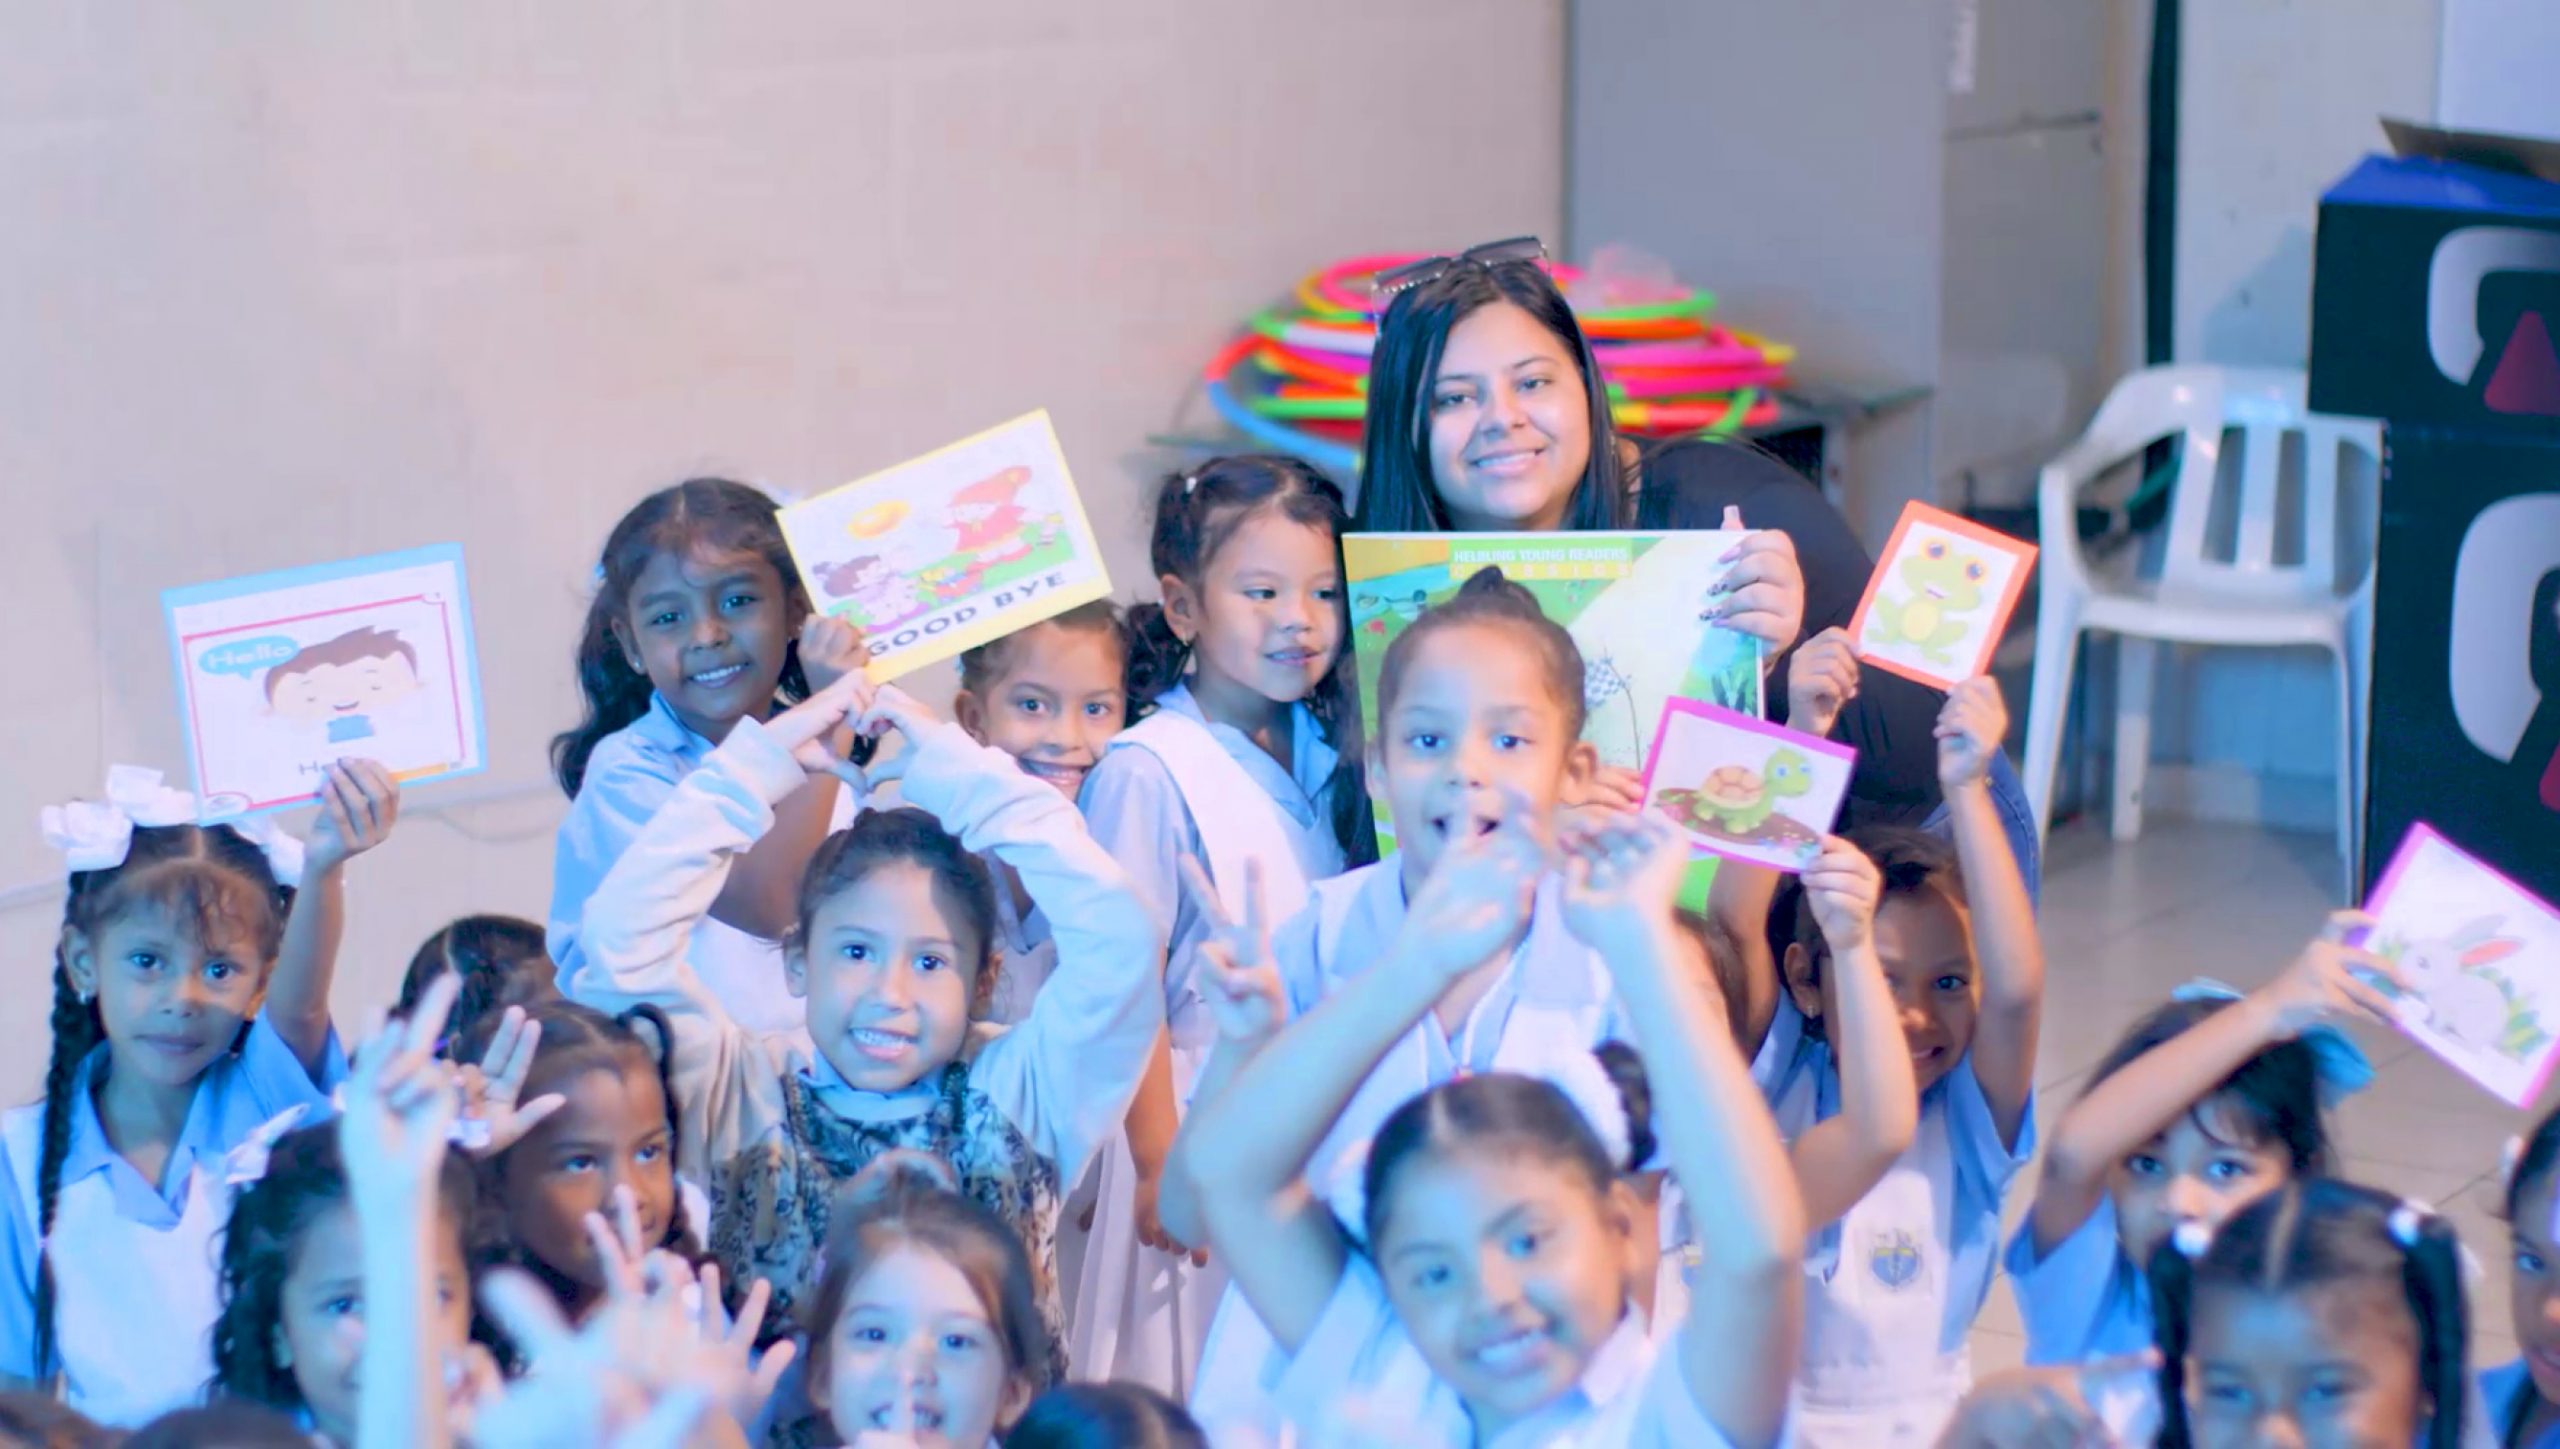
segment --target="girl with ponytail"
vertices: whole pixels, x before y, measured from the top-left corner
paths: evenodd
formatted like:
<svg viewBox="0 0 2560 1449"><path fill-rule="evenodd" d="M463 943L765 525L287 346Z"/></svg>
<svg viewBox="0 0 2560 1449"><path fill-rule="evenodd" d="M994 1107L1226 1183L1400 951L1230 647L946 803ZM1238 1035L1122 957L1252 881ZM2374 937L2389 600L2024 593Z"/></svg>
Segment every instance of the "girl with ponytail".
<svg viewBox="0 0 2560 1449"><path fill-rule="evenodd" d="M1241 916L1253 882L1276 915L1293 914L1314 884L1367 857L1370 838L1358 765L1339 544L1344 506L1335 486L1294 458L1253 455L1217 458L1163 481L1156 502L1150 557L1164 601L1132 610L1128 690L1133 709L1154 712L1114 738L1083 786L1080 800L1095 838L1127 867L1172 937L1164 971L1167 1029L1125 1128L1095 1176L1092 1226L1082 1245L1072 1359L1085 1375L1136 1380L1184 1397L1225 1275L1163 1227L1156 1206L1165 1153L1214 1037L1195 982L1197 951L1219 915ZM1205 867L1186 877L1186 859Z"/></svg>
<svg viewBox="0 0 2560 1449"><path fill-rule="evenodd" d="M2199 1223L2182 1225L2152 1257L2162 1449L2234 1449L2289 1431L2286 1442L2458 1449L2467 1442L2466 1307L2460 1244L2450 1223L2422 1204L2333 1179L2305 1178L2259 1199L2210 1231Z"/></svg>

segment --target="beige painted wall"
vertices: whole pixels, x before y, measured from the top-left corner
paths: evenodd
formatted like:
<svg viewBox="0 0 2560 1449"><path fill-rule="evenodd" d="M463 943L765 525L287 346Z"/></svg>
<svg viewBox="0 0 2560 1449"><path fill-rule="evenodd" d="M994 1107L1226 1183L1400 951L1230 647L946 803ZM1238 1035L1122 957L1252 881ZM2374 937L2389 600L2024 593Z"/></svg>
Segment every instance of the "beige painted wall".
<svg viewBox="0 0 2560 1449"><path fill-rule="evenodd" d="M440 812L438 802L541 782L543 741L575 715L569 655L595 548L619 511L648 489L704 469L817 489L1037 405L1051 408L1127 594L1142 563L1148 433L1176 422L1199 364L1237 319L1316 261L1365 249L1450 245L1560 225L1563 0L989 1L962 6L819 0L735 6L672 0L322 0L104 6L0 0L0 430L0 571L17 603L18 664L1 690L0 892L59 872L33 831L38 806L97 786L109 761L180 761L158 594L166 586L451 539L470 559L494 759L484 781L419 790L399 836L357 867L340 1021L386 999L416 941L465 909L542 913L556 791ZM0 945L17 987L0 995L0 1101L30 1094L41 1067L56 892L0 896Z"/></svg>

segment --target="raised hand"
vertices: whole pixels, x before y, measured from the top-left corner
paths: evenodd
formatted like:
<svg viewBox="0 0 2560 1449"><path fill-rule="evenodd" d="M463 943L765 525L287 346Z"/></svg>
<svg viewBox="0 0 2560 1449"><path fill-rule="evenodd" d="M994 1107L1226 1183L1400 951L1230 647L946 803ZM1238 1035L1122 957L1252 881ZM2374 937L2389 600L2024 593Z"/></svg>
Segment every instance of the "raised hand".
<svg viewBox="0 0 2560 1449"><path fill-rule="evenodd" d="M476 1154L493 1156L506 1151L565 1104L565 1096L550 1092L529 1102L518 1101L540 1043L540 1023L529 1021L520 1006L507 1008L479 1063L462 1065L458 1074L464 1102L455 1130L457 1144Z"/></svg>
<svg viewBox="0 0 2560 1449"><path fill-rule="evenodd" d="M318 795L319 812L312 824L306 843L305 870L309 876L334 870L353 857L379 845L390 835L398 816L401 794L397 781L385 767L373 760L346 758L328 765Z"/></svg>
<svg viewBox="0 0 2560 1449"><path fill-rule="evenodd" d="M1705 616L1724 626L1765 641L1767 649L1763 659L1773 659L1794 643L1802 628L1805 588L1792 537L1778 529L1754 530L1723 557L1733 565L1718 584L1724 599ZM1727 531L1745 528L1739 508L1727 505L1720 526Z"/></svg>
<svg viewBox="0 0 2560 1449"><path fill-rule="evenodd" d="M1825 836L1818 856L1802 873L1802 883L1817 924L1834 955L1871 945L1873 922L1881 896L1882 882L1877 866L1863 850L1840 836Z"/></svg>
<svg viewBox="0 0 2560 1449"><path fill-rule="evenodd" d="M1602 948L1636 938L1640 933L1667 925L1691 854L1685 840L1666 822L1654 816L1622 815L1597 824L1581 823L1567 826L1559 843L1564 859L1563 911L1566 928L1587 944Z"/></svg>
<svg viewBox="0 0 2560 1449"><path fill-rule="evenodd" d="M2377 923L2362 911L2332 911L2319 932L2285 970L2258 992L2273 1007L2276 1034L2289 1038L2332 1017L2356 1017L2389 1027L2398 1021L2392 995L2373 983L2377 980L2405 989L2405 980L2396 965L2370 950L2347 944L2349 934Z"/></svg>
<svg viewBox="0 0 2560 1449"><path fill-rule="evenodd" d="M1933 731L1939 746L1939 776L1943 790L1952 791L1982 782L1987 776L1991 761L2000 751L2008 729L2008 715L1998 685L1986 675L1960 681L1950 692Z"/></svg>
<svg viewBox="0 0 2560 1449"><path fill-rule="evenodd" d="M1534 889L1544 863L1528 801L1519 791L1505 786L1496 793L1493 829L1459 836L1444 851L1410 904L1398 938L1407 955L1453 982L1503 949L1527 922ZM1458 819L1468 819L1472 812L1460 811Z"/></svg>
<svg viewBox="0 0 2560 1449"><path fill-rule="evenodd" d="M1212 882L1197 861L1186 856L1179 865L1192 895L1212 927L1199 946L1203 995L1220 1034L1231 1040L1256 1043L1276 1032L1286 1019L1286 998L1271 950L1270 928L1265 911L1262 865L1258 860L1247 860L1243 885L1246 917L1239 923L1227 915Z"/></svg>
<svg viewBox="0 0 2560 1449"><path fill-rule="evenodd" d="M797 656L810 689L820 692L847 675L863 673L871 655L863 632L849 621L831 615L812 613L802 626L797 643Z"/></svg>
<svg viewBox="0 0 2560 1449"><path fill-rule="evenodd" d="M1857 697L1861 670L1848 632L1836 626L1822 631L1797 648L1791 659L1787 694L1788 714L1786 722L1790 729L1818 737L1828 737L1846 703Z"/></svg>
<svg viewBox="0 0 2560 1449"><path fill-rule="evenodd" d="M1600 812L1631 812L1641 807L1643 796L1642 772L1623 766L1600 764L1587 782L1577 785L1569 781L1560 793L1559 802L1561 806Z"/></svg>
<svg viewBox="0 0 2560 1449"><path fill-rule="evenodd" d="M862 772L842 757L836 743L837 732L869 707L875 690L859 669L842 675L763 724L765 734L788 749L805 770L814 775L832 775L858 785L863 782Z"/></svg>
<svg viewBox="0 0 2560 1449"><path fill-rule="evenodd" d="M372 1201L406 1202L431 1192L447 1151L449 1130L459 1111L460 1096L451 1067L437 1058L435 1049L461 984L457 976L448 972L429 985L408 1021L394 1020L359 1047L343 1091L338 1133L351 1192Z"/></svg>

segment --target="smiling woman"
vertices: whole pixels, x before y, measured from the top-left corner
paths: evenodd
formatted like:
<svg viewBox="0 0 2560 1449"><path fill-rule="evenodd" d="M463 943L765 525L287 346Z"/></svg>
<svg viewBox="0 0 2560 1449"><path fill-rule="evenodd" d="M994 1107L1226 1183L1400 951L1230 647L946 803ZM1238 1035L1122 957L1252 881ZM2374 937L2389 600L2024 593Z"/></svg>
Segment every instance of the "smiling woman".
<svg viewBox="0 0 2560 1449"><path fill-rule="evenodd" d="M1616 434L1594 356L1572 309L1538 260L1468 256L1450 260L1393 298L1378 326L1353 532L1711 529L1741 525L1760 531L1729 579L1738 586L1724 616L1732 627L1764 639L1774 662L1769 696L1786 699L1789 651L1803 638L1849 622L1874 564L1844 520L1809 482L1775 459L1747 447L1702 440L1674 442L1645 457ZM1917 823L1940 804L1932 730L1940 699L1924 687L1878 673L1841 709L1836 734L1859 755L1842 824Z"/></svg>

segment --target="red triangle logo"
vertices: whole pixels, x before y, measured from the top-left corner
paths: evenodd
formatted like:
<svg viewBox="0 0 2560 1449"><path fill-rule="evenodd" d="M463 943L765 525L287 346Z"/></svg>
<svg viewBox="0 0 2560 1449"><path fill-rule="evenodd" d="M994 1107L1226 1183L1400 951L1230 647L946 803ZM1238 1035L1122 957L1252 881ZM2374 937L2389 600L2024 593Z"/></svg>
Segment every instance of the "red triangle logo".
<svg viewBox="0 0 2560 1449"><path fill-rule="evenodd" d="M2523 312L2501 355L2484 392L2484 402L2493 412L2560 417L2560 354L2556 354L2549 331L2539 311Z"/></svg>

